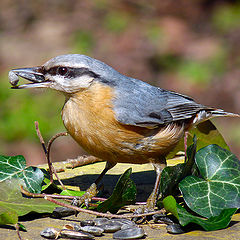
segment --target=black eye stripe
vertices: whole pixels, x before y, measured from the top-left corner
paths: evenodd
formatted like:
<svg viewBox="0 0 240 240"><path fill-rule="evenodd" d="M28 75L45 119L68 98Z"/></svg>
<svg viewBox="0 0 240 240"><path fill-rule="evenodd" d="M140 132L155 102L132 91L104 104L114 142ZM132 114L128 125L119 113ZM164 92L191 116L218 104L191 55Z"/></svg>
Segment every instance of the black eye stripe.
<svg viewBox="0 0 240 240"><path fill-rule="evenodd" d="M46 71L46 72L51 75L56 75L57 73L57 71L58 67L53 67L49 69Z"/></svg>
<svg viewBox="0 0 240 240"><path fill-rule="evenodd" d="M54 76L54 75L58 75L59 73L59 68L67 68L68 71L66 75L64 76L72 78L79 77L85 75L86 75L96 78L100 76L95 73L91 71L90 71L86 68L75 68L59 66L56 66L51 68L47 70L46 69L46 74L47 73Z"/></svg>

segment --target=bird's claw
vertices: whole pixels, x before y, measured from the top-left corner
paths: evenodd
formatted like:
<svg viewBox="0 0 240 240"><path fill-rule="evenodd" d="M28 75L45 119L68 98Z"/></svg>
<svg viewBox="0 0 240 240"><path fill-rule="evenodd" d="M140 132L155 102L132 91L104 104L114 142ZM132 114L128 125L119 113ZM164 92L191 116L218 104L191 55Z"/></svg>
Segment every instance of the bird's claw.
<svg viewBox="0 0 240 240"><path fill-rule="evenodd" d="M97 187L97 186L94 182L86 191L84 195L77 199L76 197L72 202L72 205L76 206L80 206L84 203L87 208L88 208L89 202L91 202L91 199L96 196L98 192Z"/></svg>
<svg viewBox="0 0 240 240"><path fill-rule="evenodd" d="M140 214L154 212L155 207L156 203L156 193L153 191L147 200L146 204L140 207L135 210L134 214ZM134 222L139 223L143 223L147 218L148 217L136 217L132 219Z"/></svg>

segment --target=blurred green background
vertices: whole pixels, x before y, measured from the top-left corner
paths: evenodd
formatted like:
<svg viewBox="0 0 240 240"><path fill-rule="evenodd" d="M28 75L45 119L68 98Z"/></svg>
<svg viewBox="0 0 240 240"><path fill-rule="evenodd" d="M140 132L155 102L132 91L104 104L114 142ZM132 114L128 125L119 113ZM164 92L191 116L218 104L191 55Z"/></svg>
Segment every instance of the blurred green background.
<svg viewBox="0 0 240 240"><path fill-rule="evenodd" d="M46 61L57 55L69 53L78 53L85 54L103 61L112 66L122 73L148 82L166 89L173 90L193 97L196 101L206 105L222 108L228 111L240 113L240 1L208 0L167 0L161 1L155 0L80 0L50 0L1 0L0 5L0 153L8 155L23 154L31 165L46 161L34 129L34 121L38 119L43 136L46 140L56 133L64 130L60 113L65 98L54 91L33 90L11 90L8 81L8 71L13 68L41 65ZM235 154L240 154L240 119L216 119L215 123ZM68 136L55 142L52 153L54 160L60 161L82 154L82 150Z"/></svg>

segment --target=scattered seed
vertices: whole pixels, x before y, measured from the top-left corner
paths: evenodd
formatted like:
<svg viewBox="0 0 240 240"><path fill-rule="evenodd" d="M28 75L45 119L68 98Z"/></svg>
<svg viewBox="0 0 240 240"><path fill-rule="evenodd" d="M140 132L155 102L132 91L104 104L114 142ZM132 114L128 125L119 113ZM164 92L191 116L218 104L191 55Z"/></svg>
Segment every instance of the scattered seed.
<svg viewBox="0 0 240 240"><path fill-rule="evenodd" d="M16 86L17 85L19 81L19 77L16 75L17 74L12 71L9 71L9 76L8 74L9 82L12 86Z"/></svg>
<svg viewBox="0 0 240 240"><path fill-rule="evenodd" d="M72 209L65 207L56 207L53 211L52 215L50 216L53 218L55 218L60 219L60 218L69 216L74 215L76 211Z"/></svg>
<svg viewBox="0 0 240 240"><path fill-rule="evenodd" d="M65 238L78 239L93 239L94 237L94 236L88 233L84 232L75 231L67 229L64 229L60 231L60 233L61 237Z"/></svg>
<svg viewBox="0 0 240 240"><path fill-rule="evenodd" d="M136 226L135 222L132 221L128 219L120 218L115 218L110 220L111 222L115 222L121 225L125 225Z"/></svg>
<svg viewBox="0 0 240 240"><path fill-rule="evenodd" d="M83 226L85 227L81 227L81 231L89 233L94 235L95 236L101 236L104 231L104 229L100 227L92 226Z"/></svg>
<svg viewBox="0 0 240 240"><path fill-rule="evenodd" d="M115 223L109 221L108 223L100 225L99 228L100 226L103 230L104 228L104 232L109 233L113 233L119 230L120 230L122 225L119 225L121 224L115 222Z"/></svg>
<svg viewBox="0 0 240 240"><path fill-rule="evenodd" d="M154 222L156 223L165 224L169 225L175 223L168 217L166 216L168 215L162 214L156 214L152 216Z"/></svg>
<svg viewBox="0 0 240 240"><path fill-rule="evenodd" d="M56 228L49 227L45 229L39 234L42 236L42 237L50 239L57 239L60 233L61 232L55 229Z"/></svg>
<svg viewBox="0 0 240 240"><path fill-rule="evenodd" d="M138 227L136 226L138 225L132 225L124 224L121 226L121 230L122 230L133 227L134 226Z"/></svg>
<svg viewBox="0 0 240 240"><path fill-rule="evenodd" d="M178 224L170 224L172 225L168 225L166 228L168 233L177 234L179 234L184 233L184 232L180 225Z"/></svg>
<svg viewBox="0 0 240 240"><path fill-rule="evenodd" d="M72 224L65 224L63 228L64 229L73 230L77 231L81 231L81 226L75 223L70 223Z"/></svg>
<svg viewBox="0 0 240 240"><path fill-rule="evenodd" d="M99 226L100 225L109 223L110 220L106 218L96 218L93 220L96 226Z"/></svg>
<svg viewBox="0 0 240 240"><path fill-rule="evenodd" d="M142 238L145 234L144 230L142 228L136 227L130 227L132 228L123 229L125 230L120 230L114 233L113 235L113 239L135 239Z"/></svg>
<svg viewBox="0 0 240 240"><path fill-rule="evenodd" d="M92 220L84 220L80 222L80 224L82 227L87 226L94 226L95 224L96 223Z"/></svg>

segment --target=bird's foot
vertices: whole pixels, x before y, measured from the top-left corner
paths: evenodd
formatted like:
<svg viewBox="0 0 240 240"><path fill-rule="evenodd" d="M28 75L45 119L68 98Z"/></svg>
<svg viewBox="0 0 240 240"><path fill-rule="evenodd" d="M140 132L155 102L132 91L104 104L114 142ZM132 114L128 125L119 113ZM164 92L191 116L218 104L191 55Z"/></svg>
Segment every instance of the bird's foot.
<svg viewBox="0 0 240 240"><path fill-rule="evenodd" d="M152 192L148 199L147 200L146 204L136 209L137 210L133 213L136 214L140 214L154 212L155 208L156 200L156 196L155 192ZM147 221L147 217L136 217L132 219L134 220L132 221L135 221L137 223L143 223L146 219Z"/></svg>
<svg viewBox="0 0 240 240"><path fill-rule="evenodd" d="M77 199L76 197L72 202L72 205L76 206L80 206L84 203L87 208L88 208L89 202L91 202L91 199L96 196L98 192L97 187L97 186L94 182L86 191L84 195Z"/></svg>

